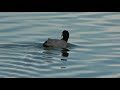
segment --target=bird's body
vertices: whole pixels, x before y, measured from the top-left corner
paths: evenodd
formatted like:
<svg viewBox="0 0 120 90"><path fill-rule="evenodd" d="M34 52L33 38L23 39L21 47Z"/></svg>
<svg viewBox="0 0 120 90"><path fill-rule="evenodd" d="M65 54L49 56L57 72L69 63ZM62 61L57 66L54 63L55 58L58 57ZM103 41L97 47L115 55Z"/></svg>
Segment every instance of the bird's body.
<svg viewBox="0 0 120 90"><path fill-rule="evenodd" d="M57 39L52 39L48 38L48 40L44 42L43 46L46 47L54 47L63 48L67 48L67 43L69 36L69 35L68 31L64 30L62 34L63 38L61 40Z"/></svg>
<svg viewBox="0 0 120 90"><path fill-rule="evenodd" d="M51 39L49 38L43 45L47 47L53 47L66 48L67 46L67 45L66 41L57 39Z"/></svg>

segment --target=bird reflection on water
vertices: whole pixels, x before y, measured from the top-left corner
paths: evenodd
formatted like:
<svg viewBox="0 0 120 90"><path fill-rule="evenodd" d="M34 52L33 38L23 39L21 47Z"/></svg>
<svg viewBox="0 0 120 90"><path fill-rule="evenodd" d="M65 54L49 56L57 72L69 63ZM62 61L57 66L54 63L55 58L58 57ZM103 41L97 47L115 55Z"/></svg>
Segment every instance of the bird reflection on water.
<svg viewBox="0 0 120 90"><path fill-rule="evenodd" d="M52 58L52 55L61 55L58 53L54 53L56 52L55 48L47 47L44 48L44 50L46 51L42 52L46 54L51 56L48 56ZM60 50L62 58L61 59L61 60L66 61L67 61L67 57L69 56L68 50L69 51L71 50L64 48L61 50ZM59 51L58 49L57 51Z"/></svg>
<svg viewBox="0 0 120 90"><path fill-rule="evenodd" d="M67 62L65 61L68 61L69 53L70 50L66 48L59 48L47 47L43 47L44 51L43 54L44 52L44 58L46 59L45 62L47 59L48 64L50 61L50 63L54 63L56 60L54 62L54 58L59 58L59 61L56 62L59 62L58 65L61 69L66 69L66 64ZM61 63L61 61L62 61L62 62Z"/></svg>
<svg viewBox="0 0 120 90"><path fill-rule="evenodd" d="M61 52L63 57L67 57L69 56L68 50L69 51L68 49L63 49ZM64 59L60 59L63 61L67 61L67 59L66 58Z"/></svg>

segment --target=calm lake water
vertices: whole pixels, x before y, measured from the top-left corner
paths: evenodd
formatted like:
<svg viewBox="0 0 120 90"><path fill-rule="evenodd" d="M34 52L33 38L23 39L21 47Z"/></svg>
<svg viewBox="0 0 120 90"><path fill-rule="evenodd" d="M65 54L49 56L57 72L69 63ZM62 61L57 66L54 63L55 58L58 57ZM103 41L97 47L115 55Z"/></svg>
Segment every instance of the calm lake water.
<svg viewBox="0 0 120 90"><path fill-rule="evenodd" d="M116 78L120 78L120 12L0 12L0 77L3 78L85 78L110 78L108 77ZM59 48L45 48L41 46L48 38L52 38L61 39L61 34L63 30L68 30L70 34L69 43L67 50Z"/></svg>

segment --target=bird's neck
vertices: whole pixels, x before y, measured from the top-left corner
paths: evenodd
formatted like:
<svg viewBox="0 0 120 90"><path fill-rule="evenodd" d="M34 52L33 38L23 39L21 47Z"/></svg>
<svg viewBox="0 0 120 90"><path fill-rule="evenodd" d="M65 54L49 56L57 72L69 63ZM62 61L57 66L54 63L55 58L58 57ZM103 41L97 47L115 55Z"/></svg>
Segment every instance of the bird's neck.
<svg viewBox="0 0 120 90"><path fill-rule="evenodd" d="M68 38L63 38L60 40L63 40L67 42L68 40Z"/></svg>

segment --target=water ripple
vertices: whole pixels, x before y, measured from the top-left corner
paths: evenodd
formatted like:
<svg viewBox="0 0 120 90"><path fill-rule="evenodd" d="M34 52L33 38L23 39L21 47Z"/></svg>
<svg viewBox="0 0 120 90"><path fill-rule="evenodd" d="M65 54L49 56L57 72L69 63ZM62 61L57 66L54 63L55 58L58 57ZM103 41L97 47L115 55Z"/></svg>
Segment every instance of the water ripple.
<svg viewBox="0 0 120 90"><path fill-rule="evenodd" d="M119 63L120 55L120 13L118 12L63 12L10 12L1 12L0 15L0 51L0 77L5 78L19 78L24 77L28 78L29 77L34 78L38 77L42 78L47 77L59 78L64 77L72 77L76 78L81 77L99 77L101 78L106 77L119 78L120 76L119 72L120 62ZM70 37L68 47L67 49L43 48L42 45L48 38L57 38L57 39L61 38L61 32L66 29L70 32Z"/></svg>

